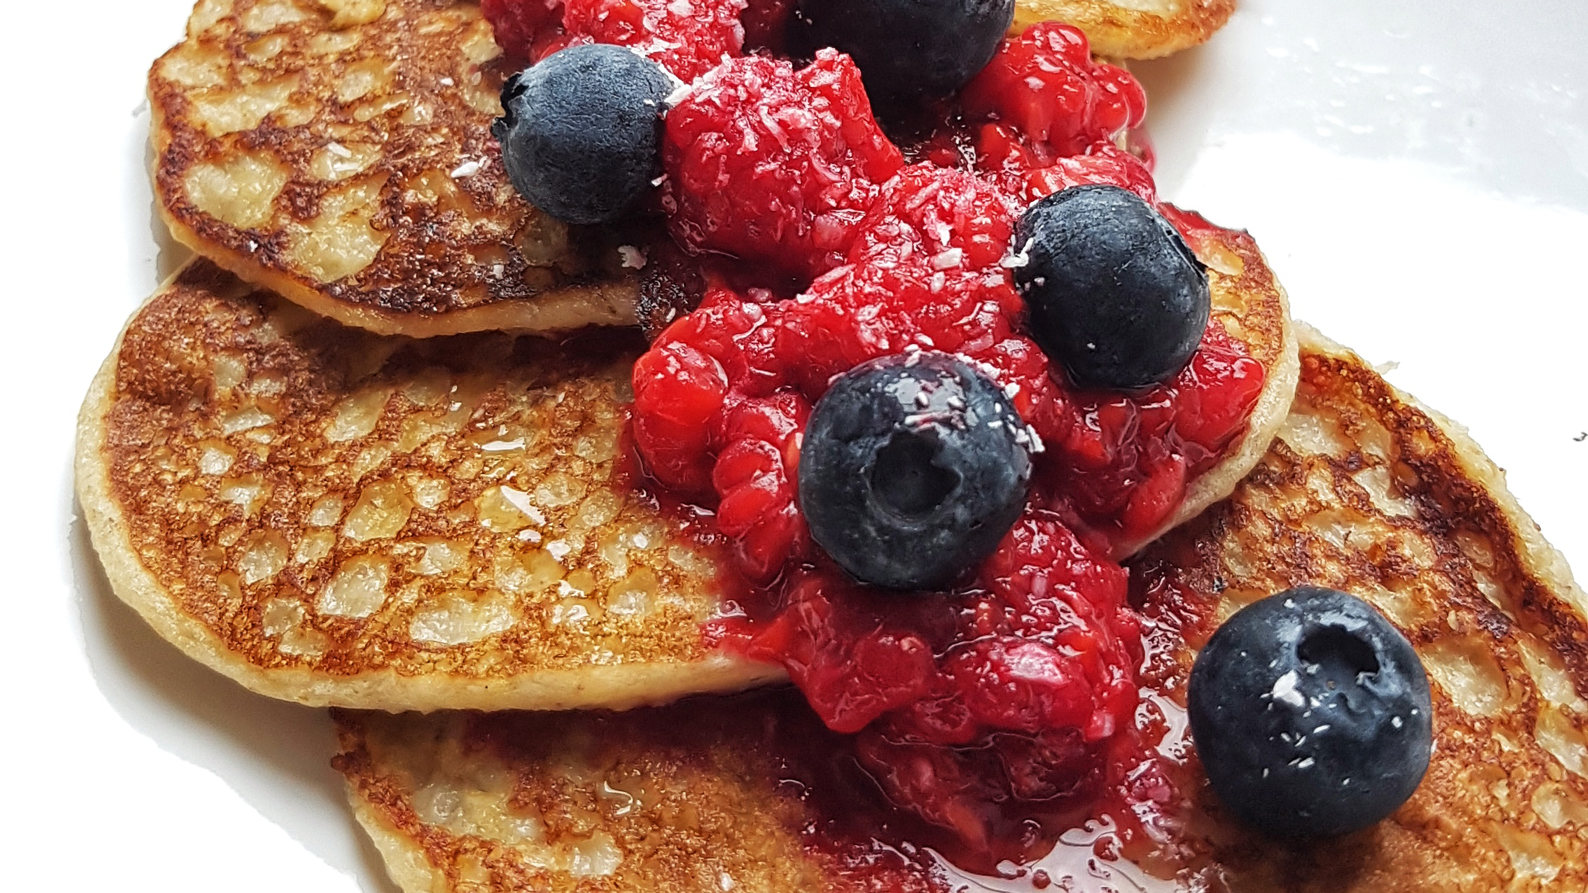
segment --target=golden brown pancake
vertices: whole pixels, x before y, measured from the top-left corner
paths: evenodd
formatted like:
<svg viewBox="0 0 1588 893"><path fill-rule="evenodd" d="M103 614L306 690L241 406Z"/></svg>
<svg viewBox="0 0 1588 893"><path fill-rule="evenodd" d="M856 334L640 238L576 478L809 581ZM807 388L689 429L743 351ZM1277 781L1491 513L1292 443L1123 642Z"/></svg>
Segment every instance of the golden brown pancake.
<svg viewBox="0 0 1588 893"><path fill-rule="evenodd" d="M476 4L440 0L200 0L193 13L185 40L154 63L149 76L157 206L176 239L245 279L263 285L320 314L372 330L420 337L490 329L550 331L635 322L636 283L612 232L567 227L525 203L508 182L489 124L501 111L498 92L510 73Z"/></svg>
<svg viewBox="0 0 1588 893"><path fill-rule="evenodd" d="M1121 59L1148 59L1161 57L1203 43L1225 24L1235 9L1235 0L1126 0L1119 2L1104 0L1018 0L1013 28L1020 30L1038 22L1049 20L1067 22L1081 28L1087 34L1092 51L1099 55Z"/></svg>
<svg viewBox="0 0 1588 893"><path fill-rule="evenodd" d="M184 40L154 63L149 74L156 205L175 238L212 262L318 313L380 333L423 337L485 330L562 331L588 326L636 323L640 283L624 239L644 240L644 234L562 224L528 204L511 187L489 124L501 111L498 92L511 70L476 4L441 0L201 0L194 9ZM1093 30L1097 52L1123 56L1157 55L1190 42L1186 31L1194 22L1203 38L1217 25L1196 5L1167 18L1105 4L1082 3L1044 12Z"/></svg>
<svg viewBox="0 0 1588 893"><path fill-rule="evenodd" d="M1333 840L1281 843L1232 825L1208 788L1179 723L1171 722L1162 750L1189 804L1188 820L1162 846L1126 847L1140 865L1094 859L1090 833L1075 832L1044 861L1056 890L1285 891L1289 893L1455 893L1588 890L1588 599L1505 487L1503 478L1459 427L1393 389L1360 359L1309 331L1296 403L1273 448L1230 498L1150 548L1132 567L1145 612L1157 623L1147 680L1153 707L1176 719L1191 659L1216 622L1255 598L1304 582L1344 588L1368 599L1409 635L1430 673L1435 711L1435 747L1429 773L1411 800L1377 826ZM814 790L782 782L809 743L807 724L777 693L693 701L627 714L380 715L338 710L339 758L355 809L404 891L712 891L1035 890L1028 877L984 886L955 886L945 870L903 848L835 846L820 831L834 817ZM857 860L884 865L885 879L867 887L845 870Z"/></svg>
<svg viewBox="0 0 1588 893"><path fill-rule="evenodd" d="M138 311L92 387L80 422L78 493L114 591L188 654L262 693L299 702L404 709L645 703L700 690L736 689L782 675L779 670L708 652L699 629L719 603L714 548L678 532L675 520L629 483L621 462L631 364L644 344L631 332L606 332L564 344L492 333L423 340L378 336L319 318L199 260Z"/></svg>
<svg viewBox="0 0 1588 893"><path fill-rule="evenodd" d="M370 333L315 316L199 260L135 314L93 385L80 417L77 484L89 527L116 593L187 653L261 693L305 703L399 710L449 707L550 709L663 702L690 692L735 690L784 676L780 669L707 649L700 627L722 604L716 548L688 534L625 474L623 437L631 362L643 345L632 332L591 333L566 344L490 332L419 341ZM1285 414L1297 372L1283 294L1247 235L1211 230L1191 240L1210 265L1217 317L1270 371L1248 433L1190 487L1189 514L1223 496L1258 458Z"/></svg>

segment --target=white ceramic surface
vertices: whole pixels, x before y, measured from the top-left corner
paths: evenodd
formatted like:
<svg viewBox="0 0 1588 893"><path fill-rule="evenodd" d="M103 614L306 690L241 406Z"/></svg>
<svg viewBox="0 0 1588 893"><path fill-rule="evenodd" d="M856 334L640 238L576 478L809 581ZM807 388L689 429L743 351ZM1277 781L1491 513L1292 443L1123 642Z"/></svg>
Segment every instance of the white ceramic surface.
<svg viewBox="0 0 1588 893"><path fill-rule="evenodd" d="M10 309L0 327L0 382L6 383L0 547L6 563L0 678L7 682L0 843L6 889L215 891L390 891L377 859L345 812L324 714L253 696L175 653L109 594L75 511L70 468L74 411L123 320L176 260L150 210L142 82L149 62L180 36L189 0L92 1L76 4L16 4L8 9L4 53L4 248ZM1588 6L1574 0L1522 3L1247 0L1235 19L1208 47L1138 69L1148 86L1165 196L1256 234L1291 293L1296 313L1378 362L1398 363L1390 379L1466 424L1510 474L1513 488L1575 565L1588 570L1588 398L1583 397L1584 249L1588 239Z"/></svg>

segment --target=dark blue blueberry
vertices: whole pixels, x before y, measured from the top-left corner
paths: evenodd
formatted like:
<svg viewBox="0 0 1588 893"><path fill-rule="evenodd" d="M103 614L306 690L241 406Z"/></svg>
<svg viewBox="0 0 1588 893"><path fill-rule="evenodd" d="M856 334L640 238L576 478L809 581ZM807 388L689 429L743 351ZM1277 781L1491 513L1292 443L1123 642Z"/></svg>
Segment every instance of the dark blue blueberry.
<svg viewBox="0 0 1588 893"><path fill-rule="evenodd" d="M1088 185L1063 190L1030 206L1017 226L1016 247L1024 249L1028 262L1014 271L1016 284L1028 307L1033 337L1050 357L1062 365L1080 387L1135 391L1165 382L1179 373L1197 349L1210 317L1211 299L1206 271L1174 228L1138 195L1114 186Z"/></svg>
<svg viewBox="0 0 1588 893"><path fill-rule="evenodd" d="M1237 612L1215 633L1194 663L1188 693L1190 726L1200 758L1219 800L1242 822L1281 838L1340 835L1369 826L1388 816L1414 793L1428 766L1432 743L1430 690L1424 668L1409 642L1380 613L1358 598L1332 590L1302 586L1264 599Z"/></svg>
<svg viewBox="0 0 1588 893"><path fill-rule="evenodd" d="M659 66L624 48L606 45L581 45L559 51L506 81L502 95L504 115L493 123L492 132L501 144L505 169L515 189L537 208L566 223L588 224L613 222L631 210L657 174L664 102L673 86Z"/></svg>
<svg viewBox="0 0 1588 893"><path fill-rule="evenodd" d="M804 435L798 472L800 502L813 537L841 567L863 582L896 589L941 589L989 555L1023 510L1030 471L1027 429L1003 391L992 380L946 354L924 352L885 357L861 365L837 379L815 408Z"/></svg>
<svg viewBox="0 0 1588 893"><path fill-rule="evenodd" d="M832 46L854 58L873 102L884 105L946 96L960 89L987 65L1013 19L1015 0L800 0L793 25L796 39L813 49Z"/></svg>

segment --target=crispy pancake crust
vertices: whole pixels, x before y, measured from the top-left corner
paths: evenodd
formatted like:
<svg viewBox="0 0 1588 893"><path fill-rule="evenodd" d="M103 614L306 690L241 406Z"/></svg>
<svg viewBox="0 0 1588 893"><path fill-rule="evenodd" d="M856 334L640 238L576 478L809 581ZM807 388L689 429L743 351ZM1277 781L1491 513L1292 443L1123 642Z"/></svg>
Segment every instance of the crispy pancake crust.
<svg viewBox="0 0 1588 893"><path fill-rule="evenodd" d="M624 705L667 700L689 691L737 689L782 676L780 670L707 651L699 629L719 603L714 546L677 533L675 520L627 482L622 459L630 367L642 344L632 333L604 333L563 344L491 333L418 341L372 335L314 317L199 260L139 310L91 388L79 422L78 489L93 538L116 592L185 652L261 693L300 702L384 708Z"/></svg>
<svg viewBox="0 0 1588 893"><path fill-rule="evenodd" d="M1206 618L1158 642L1167 677L1162 704L1183 699L1183 683L1195 651L1220 619L1259 596L1302 582L1344 587L1370 600L1406 632L1426 662L1433 684L1436 744L1429 774L1413 798L1385 822L1343 838L1286 845L1229 825L1192 758L1180 764L1193 807L1160 883L1137 873L1142 889L1394 893L1588 889L1588 599L1505 487L1502 476L1459 427L1396 391L1360 359L1307 330L1304 334L1302 386L1280 438L1231 498L1154 546L1134 566L1138 581L1157 594L1146 610L1162 624L1181 611ZM656 744L654 729L671 729L676 710L701 727L699 704L600 718L577 714L507 716L476 723L458 714L392 717L337 711L342 770L360 820L378 842L405 891L667 890L694 893L728 888L744 892L870 889L834 873L820 850L797 846L815 814L781 778L764 742L779 738L757 727L775 713L741 699L719 703L724 730L708 729L693 748ZM750 863L821 875L798 884L733 872ZM940 874L920 870L889 883L897 889L952 890ZM481 729L521 729L517 750L488 746ZM700 814L678 811L684 791L703 791ZM574 851L600 855L576 864Z"/></svg>
<svg viewBox="0 0 1588 893"><path fill-rule="evenodd" d="M596 324L633 324L637 283L623 267L613 232L567 227L528 205L509 184L489 122L501 113L498 94L508 69L476 4L441 0L201 0L193 12L186 39L154 63L149 76L157 208L177 239L205 257L318 313L374 331L419 337L485 330L558 331Z"/></svg>
<svg viewBox="0 0 1588 893"><path fill-rule="evenodd" d="M643 714L518 714L507 728L529 735L505 757L484 738L472 715L453 712L397 715L335 710L340 748L336 763L352 784L354 813L377 845L403 891L504 890L555 893L602 890L751 891L816 891L832 871L819 855L807 853L787 829L801 817L798 804L775 791L776 761L759 743L762 694L732 704L740 709L683 734L703 733L711 748L661 740L625 720ZM646 736L649 747L633 747L634 733Z"/></svg>
<svg viewBox="0 0 1588 893"><path fill-rule="evenodd" d="M1225 24L1235 9L1235 0L1129 0L1120 4L1103 0L1018 0L1013 29L1020 30L1038 22L1050 20L1066 22L1081 28L1087 35L1094 53L1107 57L1126 59L1148 59L1161 57L1203 43Z"/></svg>
<svg viewBox="0 0 1588 893"><path fill-rule="evenodd" d="M1435 753L1428 773L1415 796L1386 822L1346 838L1285 847L1226 827L1222 810L1204 783L1197 789L1193 842L1202 858L1240 889L1430 891L1588 889L1588 600L1566 563L1505 487L1504 475L1457 424L1396 390L1351 352L1303 327L1303 374L1294 409L1270 452L1229 501L1153 545L1135 566L1149 588L1215 608L1206 619L1181 630L1198 647L1225 617L1254 600L1296 585L1317 584L1352 592L1374 604L1405 632L1424 662L1435 691ZM1182 692L1193 652L1185 648L1170 679Z"/></svg>

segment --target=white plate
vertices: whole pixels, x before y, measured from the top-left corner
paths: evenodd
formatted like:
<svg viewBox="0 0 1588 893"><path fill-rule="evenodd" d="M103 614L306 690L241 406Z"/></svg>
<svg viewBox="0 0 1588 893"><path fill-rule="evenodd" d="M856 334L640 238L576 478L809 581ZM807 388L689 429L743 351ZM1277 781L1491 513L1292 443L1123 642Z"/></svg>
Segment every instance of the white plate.
<svg viewBox="0 0 1588 893"><path fill-rule="evenodd" d="M70 467L74 410L123 320L174 262L150 210L142 87L148 63L181 35L189 0L91 1L73 6L19 3L7 12L4 241L9 285L0 361L6 386L5 505L0 511L7 576L0 668L8 688L2 833L10 889L158 888L169 891L390 891L376 858L345 811L324 714L256 697L176 654L108 593L73 509ZM1295 312L1378 363L1399 362L1389 378L1466 424L1510 474L1512 487L1567 557L1588 568L1588 401L1583 394L1583 252L1588 243L1588 57L1588 7L1576 2L1248 2L1209 47L1138 68L1149 89L1164 196L1256 234L1291 293Z"/></svg>

